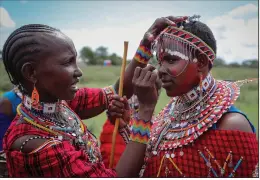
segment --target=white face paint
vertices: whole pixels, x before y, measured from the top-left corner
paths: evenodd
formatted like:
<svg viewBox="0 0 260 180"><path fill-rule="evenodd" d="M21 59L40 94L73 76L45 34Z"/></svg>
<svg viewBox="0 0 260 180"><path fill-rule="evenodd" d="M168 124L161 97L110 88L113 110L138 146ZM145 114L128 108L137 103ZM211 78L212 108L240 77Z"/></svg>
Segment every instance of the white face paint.
<svg viewBox="0 0 260 180"><path fill-rule="evenodd" d="M166 48L165 51L166 52L172 56L174 55L184 60L187 60L188 62L189 58L189 57L180 52L176 51L172 51L172 50Z"/></svg>
<svg viewBox="0 0 260 180"><path fill-rule="evenodd" d="M180 52L176 51L173 51L169 49L165 48L165 52L166 52L173 56L174 55L184 60L188 61L189 59L189 57ZM192 62L197 63L198 62L197 58L194 58L192 61ZM163 49L161 49L161 52L163 52Z"/></svg>

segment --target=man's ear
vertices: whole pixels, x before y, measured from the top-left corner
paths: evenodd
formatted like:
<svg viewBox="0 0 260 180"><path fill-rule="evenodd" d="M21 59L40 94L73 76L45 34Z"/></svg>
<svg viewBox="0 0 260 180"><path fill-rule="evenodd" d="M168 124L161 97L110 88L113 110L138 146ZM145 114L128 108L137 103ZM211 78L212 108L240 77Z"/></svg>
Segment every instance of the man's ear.
<svg viewBox="0 0 260 180"><path fill-rule="evenodd" d="M37 79L36 80L36 75L35 64L31 62L28 62L24 64L23 65L21 69L21 73L24 79L34 84L36 83Z"/></svg>
<svg viewBox="0 0 260 180"><path fill-rule="evenodd" d="M198 71L200 72L204 72L208 70L209 65L209 61L206 55L204 54L200 54L198 57L197 68L198 66Z"/></svg>

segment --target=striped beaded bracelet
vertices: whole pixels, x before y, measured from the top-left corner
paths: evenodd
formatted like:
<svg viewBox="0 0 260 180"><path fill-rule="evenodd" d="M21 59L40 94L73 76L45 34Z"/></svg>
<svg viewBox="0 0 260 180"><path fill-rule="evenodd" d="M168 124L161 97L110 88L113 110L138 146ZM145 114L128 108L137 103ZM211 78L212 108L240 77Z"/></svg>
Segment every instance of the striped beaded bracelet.
<svg viewBox="0 0 260 180"><path fill-rule="evenodd" d="M139 45L139 46L134 57L135 60L140 63L144 64L148 64L149 61L152 56L153 56L150 49L143 45Z"/></svg>
<svg viewBox="0 0 260 180"><path fill-rule="evenodd" d="M131 141L138 142L143 144L147 144L150 137L150 133L152 124L151 121L145 121L141 119L137 118L139 117L135 117L131 120L132 128L131 126L130 139Z"/></svg>
<svg viewBox="0 0 260 180"><path fill-rule="evenodd" d="M118 93L116 91L114 87L115 86L109 86L107 87L102 88L103 90L106 102L106 109L108 109L108 107L111 101L112 96Z"/></svg>
<svg viewBox="0 0 260 180"><path fill-rule="evenodd" d="M118 131L121 136L123 139L126 145L127 144L129 143L130 129L131 128L127 125L125 126L124 127L119 129Z"/></svg>

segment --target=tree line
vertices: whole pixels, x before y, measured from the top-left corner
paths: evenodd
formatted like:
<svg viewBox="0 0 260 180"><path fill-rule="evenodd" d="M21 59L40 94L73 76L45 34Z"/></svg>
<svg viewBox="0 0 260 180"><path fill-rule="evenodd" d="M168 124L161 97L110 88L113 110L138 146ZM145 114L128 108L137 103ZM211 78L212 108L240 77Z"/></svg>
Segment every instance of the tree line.
<svg viewBox="0 0 260 180"><path fill-rule="evenodd" d="M109 54L108 52L108 48L103 46L101 46L97 48L94 50L93 51L91 47L85 46L80 51L80 58L85 64L90 65L103 65L105 59L106 60L111 60L111 64L116 66L117 65L121 65L122 61L122 57L118 55L115 53ZM251 59L245 60L240 64L236 62L229 63L225 63L227 62L223 59L218 57L214 60L214 67L221 67L225 66L232 67L243 67L254 68L258 68L258 60L256 59ZM155 56L150 61L151 64L156 65L158 64ZM0 49L0 60L2 56L2 51Z"/></svg>
<svg viewBox="0 0 260 180"><path fill-rule="evenodd" d="M114 65L120 65L122 61L122 58L115 53L109 54L108 52L108 48L103 46L98 47L97 49L93 50L90 47L86 46L82 48L80 52L80 57L83 62L89 65L103 65L105 59L106 60L111 60L111 64Z"/></svg>
<svg viewBox="0 0 260 180"><path fill-rule="evenodd" d="M258 68L258 60L256 59L251 59L245 60L240 64L237 62L226 63L224 59L220 58L217 57L214 61L214 67L221 67L225 66L232 67L241 67L254 68Z"/></svg>

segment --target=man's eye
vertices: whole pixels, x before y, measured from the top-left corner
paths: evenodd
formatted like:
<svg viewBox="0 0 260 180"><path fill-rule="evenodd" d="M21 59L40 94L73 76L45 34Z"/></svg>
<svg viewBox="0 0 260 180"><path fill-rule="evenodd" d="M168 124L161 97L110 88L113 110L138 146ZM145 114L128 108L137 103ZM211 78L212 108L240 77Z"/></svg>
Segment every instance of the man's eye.
<svg viewBox="0 0 260 180"><path fill-rule="evenodd" d="M178 61L177 59L168 59L168 61L167 59L168 63L172 64Z"/></svg>

